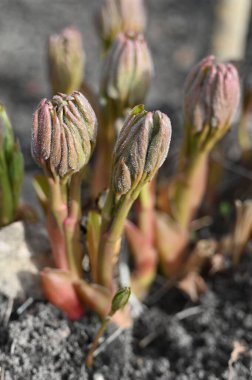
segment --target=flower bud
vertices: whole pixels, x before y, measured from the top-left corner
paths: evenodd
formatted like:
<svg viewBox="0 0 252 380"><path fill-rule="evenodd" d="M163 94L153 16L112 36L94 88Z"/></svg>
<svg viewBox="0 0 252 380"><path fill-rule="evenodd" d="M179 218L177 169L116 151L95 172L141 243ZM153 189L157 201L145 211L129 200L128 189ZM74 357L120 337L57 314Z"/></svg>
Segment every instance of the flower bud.
<svg viewBox="0 0 252 380"><path fill-rule="evenodd" d="M237 69L230 63L215 63L215 56L208 56L197 64L189 74L186 80L184 92L184 111L185 123L196 133L200 132L206 127L211 129L228 127L232 121L238 106L240 97L240 84Z"/></svg>
<svg viewBox="0 0 252 380"><path fill-rule="evenodd" d="M151 180L163 163L168 153L171 137L171 124L169 118L164 114L159 111L149 112L145 111L143 106L136 106L126 120L120 133L115 146L113 158L111 184L112 190L118 194L125 194L130 190L135 189L139 183L144 184Z"/></svg>
<svg viewBox="0 0 252 380"><path fill-rule="evenodd" d="M119 32L125 32L129 31L137 33L141 33L145 30L146 22L146 14L144 4L144 0L104 0L100 8L98 16L98 31L100 35L106 46L109 46Z"/></svg>
<svg viewBox="0 0 252 380"><path fill-rule="evenodd" d="M119 289L115 295L112 301L111 309L110 314L112 315L116 312L124 307L128 302L131 292L131 291L130 287L125 287L120 289Z"/></svg>
<svg viewBox="0 0 252 380"><path fill-rule="evenodd" d="M96 141L97 127L97 120L94 111L85 97L79 92L75 91L71 95L59 94L54 96L51 101L44 99L41 101L34 115L32 135L32 155L39 165L49 168L51 172L63 177L68 174L72 174L79 171L89 160Z"/></svg>
<svg viewBox="0 0 252 380"><path fill-rule="evenodd" d="M100 88L102 97L114 100L124 108L131 107L143 102L148 91L153 74L153 64L149 49L142 35L138 34L120 33L115 40L112 45L104 62L102 71L101 86Z"/></svg>
<svg viewBox="0 0 252 380"><path fill-rule="evenodd" d="M75 90L79 89L83 78L85 57L82 45L82 38L80 33L75 27L68 27L58 34L50 35L48 43L48 52L49 74L53 93L60 92L68 94L72 93Z"/></svg>

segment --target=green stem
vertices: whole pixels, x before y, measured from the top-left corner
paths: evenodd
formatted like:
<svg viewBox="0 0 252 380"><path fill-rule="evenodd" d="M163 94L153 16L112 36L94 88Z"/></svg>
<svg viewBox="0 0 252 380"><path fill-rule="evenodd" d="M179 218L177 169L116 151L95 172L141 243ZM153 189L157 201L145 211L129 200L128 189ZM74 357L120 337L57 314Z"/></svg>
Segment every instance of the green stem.
<svg viewBox="0 0 252 380"><path fill-rule="evenodd" d="M109 184L110 173L112 161L112 154L116 137L116 133L115 124L117 116L115 109L115 105L111 101L107 100L106 101L102 111L103 118L101 120L101 126L99 130L100 132L98 137L97 148L98 154L96 160L94 171L92 187L92 194L94 198L101 192L108 188Z"/></svg>
<svg viewBox="0 0 252 380"><path fill-rule="evenodd" d="M173 208L174 216L177 221L182 229L187 229L191 220L192 215L195 209L200 205L206 184L206 180L205 176L208 154L203 151L197 154L194 154L192 158L188 158L187 164L182 168L178 171L178 177L175 183L175 189L173 193L171 203Z"/></svg>
<svg viewBox="0 0 252 380"><path fill-rule="evenodd" d="M146 184L142 189L139 195L139 200L138 221L138 225L146 240L150 242L152 245L154 237L153 235L154 231L154 196L155 180L154 178L151 182Z"/></svg>
<svg viewBox="0 0 252 380"><path fill-rule="evenodd" d="M135 199L129 194L121 196L120 200L117 200L115 194L109 191L102 215L102 220L101 233L98 252L98 271L97 275L98 283L111 291L113 288L113 270L119 254L121 243L121 236L123 232L124 224L131 206Z"/></svg>
<svg viewBox="0 0 252 380"><path fill-rule="evenodd" d="M249 156L249 153L251 149L251 144L250 137L248 129L250 113L244 113L241 118L240 122L238 126L238 138L239 142L242 152L243 157Z"/></svg>
<svg viewBox="0 0 252 380"><path fill-rule="evenodd" d="M98 345L99 341L99 340L103 334L107 326L111 319L108 315L102 322L100 327L99 328L93 341L90 349L86 359L86 366L89 368L91 368L93 364L93 355Z"/></svg>
<svg viewBox="0 0 252 380"><path fill-rule="evenodd" d="M80 226L80 217L81 211L80 207L81 203L81 187L82 177L81 173L75 173L71 178L69 186L69 191L68 195L69 199L69 206L68 215L64 221L64 230L66 250L69 268L70 271L78 277L82 277L82 266L83 254L81 245Z"/></svg>
<svg viewBox="0 0 252 380"><path fill-rule="evenodd" d="M64 235L63 223L67 215L67 204L63 201L62 190L62 185L60 181L59 177L47 176L50 189L49 198L49 211L47 217L47 223L48 233L52 248L53 254L55 261L56 265L59 269L68 270L68 266L66 252L65 248Z"/></svg>
<svg viewBox="0 0 252 380"><path fill-rule="evenodd" d="M0 166L0 172L1 176L0 187L0 227L6 225L10 223L14 220L14 211L11 187L9 180L7 169L6 165L4 163L4 167L2 167L2 161L1 159Z"/></svg>

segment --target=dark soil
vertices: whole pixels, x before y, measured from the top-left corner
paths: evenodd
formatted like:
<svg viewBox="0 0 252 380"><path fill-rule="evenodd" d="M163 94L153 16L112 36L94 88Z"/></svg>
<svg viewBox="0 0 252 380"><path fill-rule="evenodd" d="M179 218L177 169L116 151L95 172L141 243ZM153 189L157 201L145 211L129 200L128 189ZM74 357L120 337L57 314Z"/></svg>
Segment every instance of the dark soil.
<svg viewBox="0 0 252 380"><path fill-rule="evenodd" d="M205 379L212 380L239 380L252 379L252 355L250 349L252 342L252 256L246 256L236 272L229 271L214 276L208 279L209 290L197 305L188 300L186 296L174 288L169 290L160 298L161 292L156 292L160 285L156 285L147 303L152 306L145 306L142 314L135 322L132 330L122 331L119 335L111 325L106 334L106 339L112 334L116 334L111 344L101 343L102 350L95 359L94 369L90 371L85 368L84 362L88 346L98 326L99 321L95 316L87 315L79 322L71 322L52 306L42 302L35 302L20 315L18 305L14 305L8 322L7 318L8 300L1 296L0 310L2 321L0 332L0 355L1 379L10 380L34 379L39 380L82 380L86 379L103 380L118 380L123 379L146 380L150 379L169 380ZM246 347L245 353L239 355L236 361L229 365L230 358L234 342L238 342Z"/></svg>

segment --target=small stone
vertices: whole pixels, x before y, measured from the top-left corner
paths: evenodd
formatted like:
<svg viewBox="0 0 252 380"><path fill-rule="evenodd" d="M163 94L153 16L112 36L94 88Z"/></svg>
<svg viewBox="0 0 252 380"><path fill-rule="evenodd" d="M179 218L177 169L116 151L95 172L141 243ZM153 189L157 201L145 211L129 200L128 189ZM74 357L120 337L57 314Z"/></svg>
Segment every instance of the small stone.
<svg viewBox="0 0 252 380"><path fill-rule="evenodd" d="M13 298L20 298L25 299L26 297L41 298L42 294L39 277L39 271L45 266L50 265L49 245L44 228L40 225L36 224L32 225L27 225L20 221L19 221L0 229L0 288L2 293L8 297Z"/></svg>

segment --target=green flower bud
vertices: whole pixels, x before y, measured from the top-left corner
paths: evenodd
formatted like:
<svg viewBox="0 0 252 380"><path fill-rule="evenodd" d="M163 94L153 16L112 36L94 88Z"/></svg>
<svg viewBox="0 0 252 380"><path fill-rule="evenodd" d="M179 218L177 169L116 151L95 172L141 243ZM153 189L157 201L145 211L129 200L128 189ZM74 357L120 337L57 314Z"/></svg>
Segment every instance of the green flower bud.
<svg viewBox="0 0 252 380"><path fill-rule="evenodd" d="M130 287L126 287L119 289L115 295L112 301L111 309L110 314L112 315L116 312L124 307L128 302L129 298L131 294L131 290Z"/></svg>
<svg viewBox="0 0 252 380"><path fill-rule="evenodd" d="M146 14L144 4L144 0L104 0L99 10L97 23L99 35L100 35L106 46L109 46L119 32L124 32L131 31L136 33L140 33L145 30L146 22Z"/></svg>
<svg viewBox="0 0 252 380"><path fill-rule="evenodd" d="M68 27L58 34L50 35L48 42L48 53L49 75L52 87L53 93L60 92L68 94L72 93L75 90L79 89L83 78L84 72L85 54L82 45L82 38L80 33L75 27Z"/></svg>
<svg viewBox="0 0 252 380"><path fill-rule="evenodd" d="M61 177L79 171L89 160L96 141L97 127L97 120L94 112L91 106L85 97L79 92L75 91L71 95L59 94L54 96L51 101L44 99L41 101L34 115L32 134L32 154L34 158L40 166L45 167Z"/></svg>
<svg viewBox="0 0 252 380"><path fill-rule="evenodd" d="M120 33L113 43L103 64L100 90L102 97L116 101L124 109L128 107L132 107L143 102L148 91L153 74L153 65L151 55L147 45L142 35L138 34Z"/></svg>
<svg viewBox="0 0 252 380"><path fill-rule="evenodd" d="M118 137L113 154L112 174L111 181L111 187L114 192L118 194L124 194L131 190L135 189L139 184L143 185L151 180L163 163L168 153L171 137L171 124L169 118L164 114L159 111L149 112L145 111L143 106L135 106L126 120Z"/></svg>

